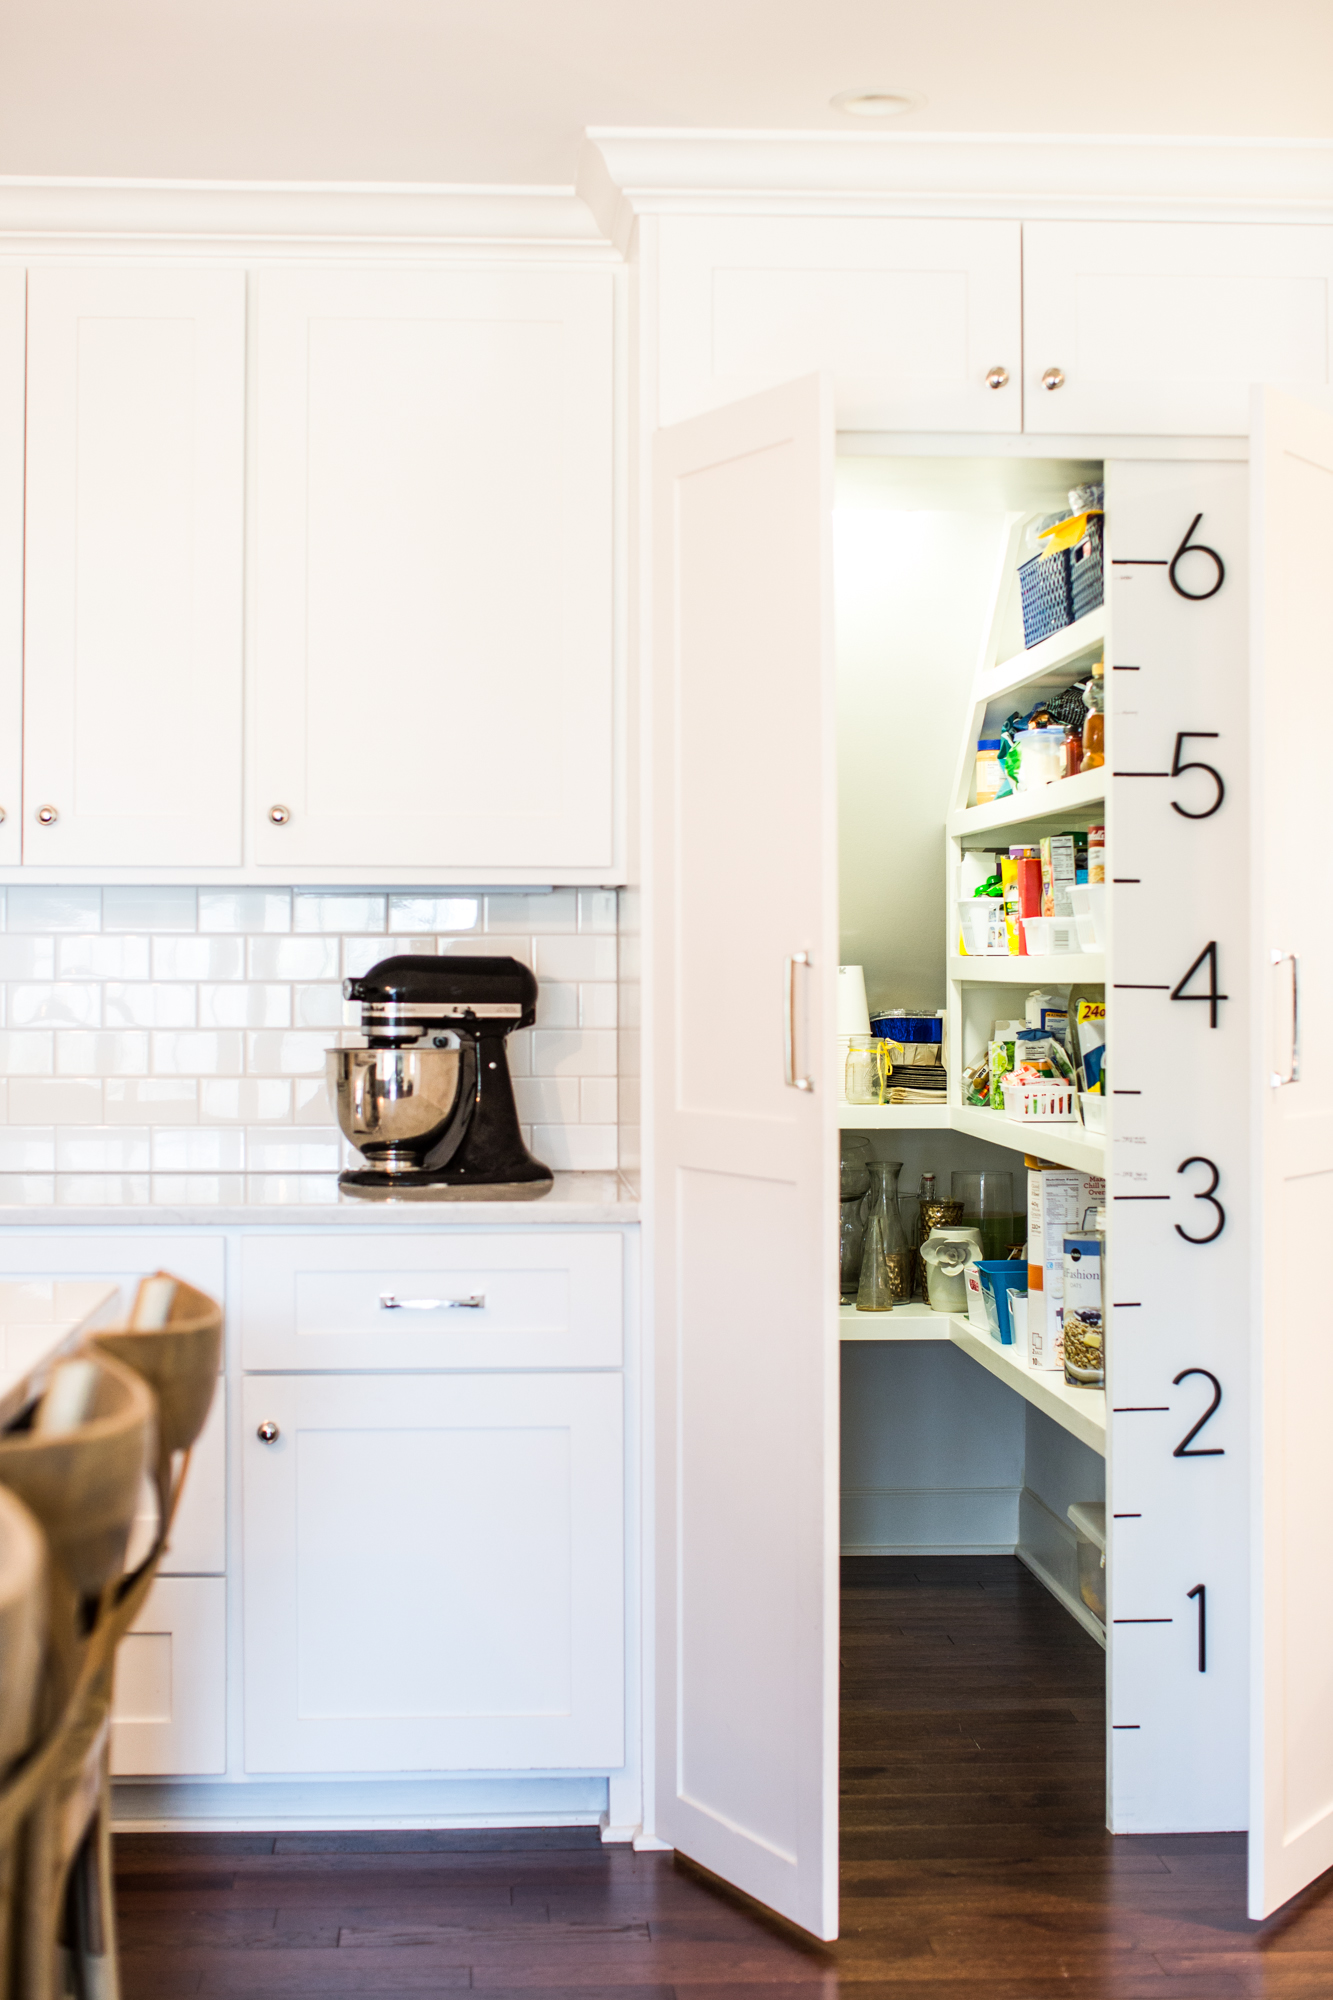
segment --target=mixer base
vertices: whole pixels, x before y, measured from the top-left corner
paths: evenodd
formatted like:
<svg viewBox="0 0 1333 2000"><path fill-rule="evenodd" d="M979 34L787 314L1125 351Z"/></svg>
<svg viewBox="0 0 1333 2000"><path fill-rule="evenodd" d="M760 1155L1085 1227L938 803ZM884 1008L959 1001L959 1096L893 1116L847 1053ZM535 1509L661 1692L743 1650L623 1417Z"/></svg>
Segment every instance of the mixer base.
<svg viewBox="0 0 1333 2000"><path fill-rule="evenodd" d="M340 1176L339 1185L342 1194L365 1200L423 1202L534 1201L552 1192L553 1179L548 1176L537 1180L463 1184L429 1181L423 1176L415 1177L378 1175L372 1181L367 1174L350 1172Z"/></svg>

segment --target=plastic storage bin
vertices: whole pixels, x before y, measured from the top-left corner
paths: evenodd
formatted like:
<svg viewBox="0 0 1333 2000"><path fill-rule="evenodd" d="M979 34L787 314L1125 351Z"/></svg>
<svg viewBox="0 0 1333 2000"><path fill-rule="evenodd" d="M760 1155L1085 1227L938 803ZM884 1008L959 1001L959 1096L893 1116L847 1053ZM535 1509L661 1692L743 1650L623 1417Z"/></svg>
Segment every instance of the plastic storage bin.
<svg viewBox="0 0 1333 2000"><path fill-rule="evenodd" d="M957 898L958 917L965 951L970 956L1009 956L1003 905L999 897Z"/></svg>
<svg viewBox="0 0 1333 2000"><path fill-rule="evenodd" d="M1082 1602L1103 1625L1106 1621L1105 1502L1076 1502L1069 1505L1067 1515L1076 1532L1079 1588Z"/></svg>
<svg viewBox="0 0 1333 2000"><path fill-rule="evenodd" d="M1021 919L1028 956L1060 955L1078 953L1081 949L1076 919L1072 917L1029 916Z"/></svg>
<svg viewBox="0 0 1333 2000"><path fill-rule="evenodd" d="M1016 1334L1009 1309L1008 1292L1012 1290L1027 1295L1027 1263L1020 1260L986 1260L978 1260L975 1267L980 1277L990 1335L998 1344L1009 1346L1016 1345Z"/></svg>
<svg viewBox="0 0 1333 2000"><path fill-rule="evenodd" d="M1076 1088L1073 1083L1060 1080L1041 1080L1031 1083L1021 1082L1008 1074L1001 1078L1005 1116L1028 1123L1077 1122Z"/></svg>

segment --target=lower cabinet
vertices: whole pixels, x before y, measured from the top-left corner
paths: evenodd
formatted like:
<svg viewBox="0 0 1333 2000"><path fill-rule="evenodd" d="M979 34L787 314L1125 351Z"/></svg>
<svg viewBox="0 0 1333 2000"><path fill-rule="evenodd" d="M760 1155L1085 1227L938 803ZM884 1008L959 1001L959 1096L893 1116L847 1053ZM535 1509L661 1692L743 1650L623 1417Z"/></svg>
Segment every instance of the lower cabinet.
<svg viewBox="0 0 1333 2000"><path fill-rule="evenodd" d="M114 1776L197 1776L222 1774L226 1767L226 1580L222 1577L158 1576L136 1621L122 1641L117 1656L111 1732L111 1769Z"/></svg>
<svg viewBox="0 0 1333 2000"><path fill-rule="evenodd" d="M250 1773L617 1768L624 1760L623 1389L619 1373L404 1375L250 1375L243 1388L245 1765Z"/></svg>

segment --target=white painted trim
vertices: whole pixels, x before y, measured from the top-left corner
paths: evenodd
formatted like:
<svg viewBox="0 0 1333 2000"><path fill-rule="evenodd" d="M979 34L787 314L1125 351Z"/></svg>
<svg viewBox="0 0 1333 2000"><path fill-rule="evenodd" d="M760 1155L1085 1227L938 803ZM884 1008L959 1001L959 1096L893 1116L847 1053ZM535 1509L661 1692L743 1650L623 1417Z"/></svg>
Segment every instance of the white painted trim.
<svg viewBox="0 0 1333 2000"><path fill-rule="evenodd" d="M501 246L505 249L552 247L606 253L593 213L571 188L559 186L295 183L51 178L0 176L0 244L38 244L65 254L83 238L114 246L122 255L128 243L149 246L155 253L205 244L215 256L223 245L240 255L280 247L284 254L311 244L333 255L347 250Z"/></svg>
<svg viewBox="0 0 1333 2000"><path fill-rule="evenodd" d="M1138 135L950 134L829 130L782 132L591 128L586 135L576 186L606 236L625 251L634 216L649 213L956 215L1013 217L1301 222L1333 221L1333 141Z"/></svg>

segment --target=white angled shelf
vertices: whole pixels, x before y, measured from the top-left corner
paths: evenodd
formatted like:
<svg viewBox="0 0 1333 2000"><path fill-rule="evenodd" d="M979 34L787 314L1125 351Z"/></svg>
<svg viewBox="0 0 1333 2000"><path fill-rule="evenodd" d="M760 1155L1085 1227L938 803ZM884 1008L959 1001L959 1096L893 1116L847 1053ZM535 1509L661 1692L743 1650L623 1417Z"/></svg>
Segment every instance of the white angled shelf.
<svg viewBox="0 0 1333 2000"><path fill-rule="evenodd" d="M1034 1370L1026 1364L1017 1346L1004 1347L976 1330L965 1317L952 1316L948 1338L968 1356L1100 1456L1106 1456L1106 1399L1104 1390L1070 1386L1059 1371Z"/></svg>
<svg viewBox="0 0 1333 2000"><path fill-rule="evenodd" d="M946 1130L950 1128L950 1110L942 1100L939 1105L900 1105L866 1106L840 1102L838 1106L839 1126L841 1130L891 1131L896 1130Z"/></svg>
<svg viewBox="0 0 1333 2000"><path fill-rule="evenodd" d="M948 833L966 844L976 844L982 836L1006 833L1012 836L1027 828L1051 830L1050 822L1074 825L1096 825L1099 810L1104 809L1106 793L1106 769L1104 765L1029 791L1020 791L986 804L963 807L949 814Z"/></svg>
<svg viewBox="0 0 1333 2000"><path fill-rule="evenodd" d="M1077 952L1034 956L1008 954L1000 956L951 955L949 962L950 977L961 981L1031 986L1035 984L1050 983L1066 986L1106 983L1106 963L1104 953Z"/></svg>
<svg viewBox="0 0 1333 2000"><path fill-rule="evenodd" d="M1104 1135L1090 1132L1082 1125L1017 1120L987 1108L954 1106L951 1110L951 1128L1080 1173L1106 1175L1106 1149Z"/></svg>
<svg viewBox="0 0 1333 2000"><path fill-rule="evenodd" d="M872 1342L945 1341L951 1338L952 1321L950 1315L935 1312L925 1303L913 1302L897 1306L888 1312L861 1312L852 1304L841 1304L839 1310L839 1334L842 1342Z"/></svg>
<svg viewBox="0 0 1333 2000"><path fill-rule="evenodd" d="M977 686L978 697L990 702L1029 688L1066 683L1080 676L1075 669L1091 662L1103 653L1107 628L1105 606L1098 607L1037 645L996 665Z"/></svg>

